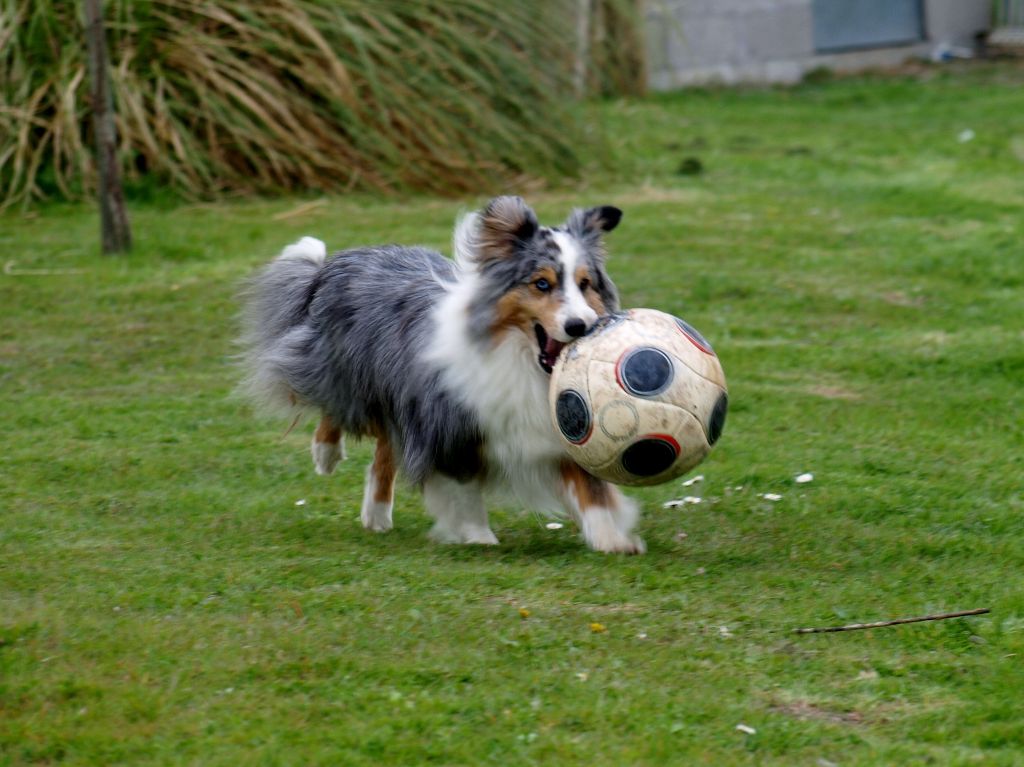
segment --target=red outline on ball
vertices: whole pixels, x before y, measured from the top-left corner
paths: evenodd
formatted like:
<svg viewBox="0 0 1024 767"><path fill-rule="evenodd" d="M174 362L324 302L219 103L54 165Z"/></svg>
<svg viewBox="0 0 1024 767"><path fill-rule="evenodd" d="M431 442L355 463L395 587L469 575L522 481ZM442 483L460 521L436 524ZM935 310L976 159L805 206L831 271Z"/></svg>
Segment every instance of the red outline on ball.
<svg viewBox="0 0 1024 767"><path fill-rule="evenodd" d="M670 444L674 449L676 453L676 461L681 454L681 446L675 438L666 434L647 434L633 440L633 444L642 440L653 439L661 440Z"/></svg>
<svg viewBox="0 0 1024 767"><path fill-rule="evenodd" d="M616 381L620 388L625 392L631 396L637 396L627 388L622 379L620 371L623 359L637 347L630 347L624 350L616 362L614 370Z"/></svg>
<svg viewBox="0 0 1024 767"><path fill-rule="evenodd" d="M686 331L678 321L674 321L673 323L678 331L684 335L691 343L701 351L711 356L717 356L713 349L705 346L698 342L695 337Z"/></svg>

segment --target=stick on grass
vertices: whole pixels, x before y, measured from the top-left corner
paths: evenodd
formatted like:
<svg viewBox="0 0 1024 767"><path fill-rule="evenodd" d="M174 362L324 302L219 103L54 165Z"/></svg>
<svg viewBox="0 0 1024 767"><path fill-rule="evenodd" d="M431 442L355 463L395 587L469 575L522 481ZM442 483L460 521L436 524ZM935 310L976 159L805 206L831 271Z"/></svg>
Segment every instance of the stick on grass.
<svg viewBox="0 0 1024 767"><path fill-rule="evenodd" d="M826 633L870 629L919 622L941 620L990 613L990 608L978 608L970 610L908 618L897 619L870 623L862 623L831 627L805 628L794 629L794 634Z"/></svg>

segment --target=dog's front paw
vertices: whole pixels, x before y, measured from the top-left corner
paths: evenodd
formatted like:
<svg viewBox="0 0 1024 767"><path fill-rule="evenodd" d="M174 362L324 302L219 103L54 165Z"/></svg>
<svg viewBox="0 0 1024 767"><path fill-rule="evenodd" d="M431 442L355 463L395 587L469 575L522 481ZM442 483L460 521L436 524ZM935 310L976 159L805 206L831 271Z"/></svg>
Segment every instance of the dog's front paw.
<svg viewBox="0 0 1024 767"><path fill-rule="evenodd" d="M621 511L598 508L589 508L581 515L581 526L584 539L592 550L608 553L644 554L646 550L645 542L639 537L629 532L633 519L622 514Z"/></svg>
<svg viewBox="0 0 1024 767"><path fill-rule="evenodd" d="M393 525L392 518L392 503L388 502L377 502L370 500L364 500L360 515L361 521L365 529L375 532L386 532L392 529Z"/></svg>
<svg viewBox="0 0 1024 767"><path fill-rule="evenodd" d="M595 551L606 553L642 554L646 552L646 544L640 536L628 535L619 533L615 535L604 535L587 540L588 546Z"/></svg>
<svg viewBox="0 0 1024 767"><path fill-rule="evenodd" d="M428 534L429 538L437 543L448 544L498 545L499 541L493 531L488 527L465 526L454 529L439 523L434 525Z"/></svg>

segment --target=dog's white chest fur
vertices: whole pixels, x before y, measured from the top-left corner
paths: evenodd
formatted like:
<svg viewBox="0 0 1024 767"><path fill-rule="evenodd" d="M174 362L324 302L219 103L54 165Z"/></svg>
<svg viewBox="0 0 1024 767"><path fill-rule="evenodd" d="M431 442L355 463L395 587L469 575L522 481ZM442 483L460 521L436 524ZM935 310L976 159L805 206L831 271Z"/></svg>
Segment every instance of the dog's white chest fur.
<svg viewBox="0 0 1024 767"><path fill-rule="evenodd" d="M468 306L473 293L470 279L451 289L436 309L437 332L433 343L426 351L427 360L439 366L446 384L476 415L484 436L489 479L506 486L524 501L549 506L549 499L537 497L550 495L551 477L564 453L549 416L548 379L539 368L534 347L530 340L520 333L513 331L496 340L495 345L483 346L469 337Z"/></svg>
<svg viewBox="0 0 1024 767"><path fill-rule="evenodd" d="M519 334L511 333L493 349L485 353L490 359L478 368L480 374L474 384L480 387L471 395L487 439L488 456L497 467L540 462L548 463L561 457L563 452L551 423L549 413L547 379L538 369L535 349Z"/></svg>

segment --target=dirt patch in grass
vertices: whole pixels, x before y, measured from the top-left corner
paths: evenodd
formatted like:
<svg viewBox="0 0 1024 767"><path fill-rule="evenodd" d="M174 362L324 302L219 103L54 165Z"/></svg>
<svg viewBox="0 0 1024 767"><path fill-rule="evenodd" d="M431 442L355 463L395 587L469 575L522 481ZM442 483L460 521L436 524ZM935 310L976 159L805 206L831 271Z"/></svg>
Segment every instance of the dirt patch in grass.
<svg viewBox="0 0 1024 767"><path fill-rule="evenodd" d="M796 700L783 703L776 703L770 706L771 711L799 719L851 725L858 725L865 723L865 717L858 711L833 711L814 704L805 700Z"/></svg>
<svg viewBox="0 0 1024 767"><path fill-rule="evenodd" d="M842 386L821 384L809 386L806 390L809 394L828 399L854 401L862 399L860 394Z"/></svg>
<svg viewBox="0 0 1024 767"><path fill-rule="evenodd" d="M887 303L898 306L905 307L921 307L925 302L925 297L919 295L913 296L901 291L886 292L882 294L882 299Z"/></svg>

